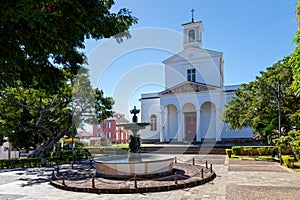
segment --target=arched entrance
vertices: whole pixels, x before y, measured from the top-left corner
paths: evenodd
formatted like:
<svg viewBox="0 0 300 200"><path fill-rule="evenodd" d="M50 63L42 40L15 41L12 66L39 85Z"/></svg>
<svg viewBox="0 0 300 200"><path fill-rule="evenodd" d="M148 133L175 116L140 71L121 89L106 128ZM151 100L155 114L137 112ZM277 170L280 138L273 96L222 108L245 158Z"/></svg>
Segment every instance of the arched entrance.
<svg viewBox="0 0 300 200"><path fill-rule="evenodd" d="M167 108L168 113L167 124L168 124L167 131L167 137L166 135L167 140L176 138L176 135L178 131L178 113L177 109L175 105L168 105Z"/></svg>
<svg viewBox="0 0 300 200"><path fill-rule="evenodd" d="M201 121L200 119L201 127L201 139L215 139L216 137L216 108L214 104L210 102L205 102L207 103L202 104L201 109Z"/></svg>
<svg viewBox="0 0 300 200"><path fill-rule="evenodd" d="M183 109L184 117L184 139L187 141L196 141L196 110L194 105L189 103L184 105L182 111Z"/></svg>

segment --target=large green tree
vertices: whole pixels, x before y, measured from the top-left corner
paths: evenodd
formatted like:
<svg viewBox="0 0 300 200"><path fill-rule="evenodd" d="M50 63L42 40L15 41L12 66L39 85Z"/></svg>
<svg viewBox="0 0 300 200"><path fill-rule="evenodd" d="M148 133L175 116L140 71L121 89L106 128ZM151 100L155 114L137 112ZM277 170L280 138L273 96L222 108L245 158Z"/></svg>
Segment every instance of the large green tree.
<svg viewBox="0 0 300 200"><path fill-rule="evenodd" d="M300 97L297 96L292 89L293 76L291 67L289 64L289 57L287 57L279 61L272 66L267 68L266 72L260 72L260 76L257 76L255 81L245 84L243 84L239 90L235 91L235 97L232 98L222 113L222 118L229 126L229 128L238 129L245 127L252 127L255 133L261 134L265 140L271 141L272 137L276 137L276 130L278 130L278 81L280 81L281 119L282 127L287 130L291 130L291 127L299 125L299 117L298 113L300 109Z"/></svg>
<svg viewBox="0 0 300 200"><path fill-rule="evenodd" d="M5 0L0 2L0 72L1 76L0 87L0 105L1 109L0 122L0 141L4 142L1 136L9 136L11 142L17 147L24 148L40 146L31 156L43 157L58 139L70 131L71 125L71 101L76 82L76 75L87 57L79 50L84 48L84 42L86 38L100 39L114 36L118 39L128 35L128 28L138 20L126 9L122 9L115 13L109 12L115 1L112 0ZM93 90L95 102L105 99L101 90ZM111 107L104 105L92 109L99 114L101 109ZM80 100L74 99L75 111L77 115L77 106ZM112 99L108 98L107 102L113 103Z"/></svg>
<svg viewBox="0 0 300 200"><path fill-rule="evenodd" d="M34 157L44 157L48 151L52 150L54 145L59 139L65 135L71 136L73 123L75 129L86 123L94 123L112 115L112 105L115 103L111 97L105 97L102 90L92 88L89 81L86 69L82 69L81 74L77 76L75 83L68 82L55 94L47 93L48 90L18 87L14 88L7 88L1 92L0 101L0 136L7 136L13 147L20 149L24 148L28 150L32 148L36 150L29 156ZM74 123L70 120L74 115ZM72 116L72 109L74 114Z"/></svg>
<svg viewBox="0 0 300 200"><path fill-rule="evenodd" d="M21 80L24 86L57 90L61 86L60 80L65 78L63 73L58 69L63 68L67 68L74 74L79 69L85 58L83 54L78 51L78 48L84 48L84 42L86 38L92 38L96 39L107 38L126 31L136 20L127 9L122 9L117 13L111 13L110 10L114 3L114 0L8 0L4 0L0 2L0 60L1 86L6 87L7 85L12 86L16 80Z"/></svg>
<svg viewBox="0 0 300 200"><path fill-rule="evenodd" d="M88 70L85 68L81 68L79 72L74 80L74 88L72 94L72 103L74 114L74 120L76 128L81 127L86 123L90 124L94 124L99 123L113 114L112 108L114 104L113 98L109 97L105 97L103 90L96 88L97 89L92 88L90 80L88 74Z"/></svg>
<svg viewBox="0 0 300 200"><path fill-rule="evenodd" d="M292 55L291 56L290 65L292 66L294 78L293 87L297 94L298 95L300 95L300 0L298 0L298 4L297 5L296 10L298 21L298 29L296 33L296 35L294 39L294 43L296 44L296 47Z"/></svg>
<svg viewBox="0 0 300 200"><path fill-rule="evenodd" d="M69 109L72 88L70 84L69 86L63 87L55 94L50 94L46 91L48 90L17 87L13 88L6 88L2 93L0 100L1 115L0 116L0 135L8 137L13 147L20 149L24 148L28 150L30 147L36 150L33 157L44 157L47 151L49 151L59 139L69 132L71 125L71 109Z"/></svg>

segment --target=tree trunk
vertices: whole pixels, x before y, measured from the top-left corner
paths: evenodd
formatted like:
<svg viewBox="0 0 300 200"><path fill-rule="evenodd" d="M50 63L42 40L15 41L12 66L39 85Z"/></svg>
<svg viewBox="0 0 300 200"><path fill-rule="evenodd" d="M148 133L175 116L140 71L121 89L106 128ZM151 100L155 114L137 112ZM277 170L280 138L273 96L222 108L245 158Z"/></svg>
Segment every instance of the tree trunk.
<svg viewBox="0 0 300 200"><path fill-rule="evenodd" d="M69 131L70 127L71 126L69 126L54 137L52 137L50 138L35 150L27 157L32 158L41 158L42 160L42 165L46 164L45 161L46 161L45 158L46 152L53 149L54 145Z"/></svg>

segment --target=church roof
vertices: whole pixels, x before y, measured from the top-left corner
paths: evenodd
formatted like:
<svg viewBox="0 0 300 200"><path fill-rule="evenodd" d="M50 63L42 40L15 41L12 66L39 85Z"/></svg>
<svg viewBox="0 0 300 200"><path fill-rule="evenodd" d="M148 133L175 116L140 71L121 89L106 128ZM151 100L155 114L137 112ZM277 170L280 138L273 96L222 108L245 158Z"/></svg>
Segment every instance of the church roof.
<svg viewBox="0 0 300 200"><path fill-rule="evenodd" d="M194 59L206 59L214 57L222 57L223 54L224 53L211 50L201 48L193 47L189 47L185 49L170 57L163 61L164 65L165 64L173 62L177 62L189 60Z"/></svg>
<svg viewBox="0 0 300 200"><path fill-rule="evenodd" d="M198 21L194 22L193 21L189 22L182 24L182 26L189 25L189 24L202 23L202 21Z"/></svg>
<svg viewBox="0 0 300 200"><path fill-rule="evenodd" d="M159 93L161 95L171 94L180 93L189 93L196 92L207 91L216 90L220 88L218 87L209 85L201 83L192 82L188 81L183 82L175 86L165 90Z"/></svg>

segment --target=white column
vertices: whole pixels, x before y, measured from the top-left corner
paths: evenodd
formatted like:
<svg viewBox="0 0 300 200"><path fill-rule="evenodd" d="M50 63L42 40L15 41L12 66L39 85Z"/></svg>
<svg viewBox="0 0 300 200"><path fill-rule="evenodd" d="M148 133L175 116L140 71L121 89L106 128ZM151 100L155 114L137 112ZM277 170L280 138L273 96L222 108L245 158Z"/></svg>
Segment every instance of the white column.
<svg viewBox="0 0 300 200"><path fill-rule="evenodd" d="M217 108L216 111L216 141L220 141L222 140L221 136L222 132L223 124L222 120L220 118L221 109L219 108Z"/></svg>
<svg viewBox="0 0 300 200"><path fill-rule="evenodd" d="M160 126L161 124L160 129L160 142L163 142L164 140L164 113L162 110L160 113L161 117Z"/></svg>
<svg viewBox="0 0 300 200"><path fill-rule="evenodd" d="M201 109L200 109L196 111L196 124L197 122L196 126L197 124L196 132L197 136L196 137L196 141L201 141L201 120L200 122L201 116Z"/></svg>
<svg viewBox="0 0 300 200"><path fill-rule="evenodd" d="M165 115L163 116L165 116L164 123L165 124L163 130L164 128L165 137L166 141L169 141L170 140L170 136L169 129L170 131L169 126L170 126L169 119L169 111L167 107L166 107L164 111Z"/></svg>
<svg viewBox="0 0 300 200"><path fill-rule="evenodd" d="M178 142L182 142L183 141L184 131L184 116L181 110L178 111L178 117L177 115L178 119L178 129L177 138Z"/></svg>
<svg viewBox="0 0 300 200"><path fill-rule="evenodd" d="M167 128L165 127L168 127L166 112L163 110L162 109L160 113L161 115L161 125L160 129L161 127L160 134L160 141L163 142L166 140L166 136L168 135Z"/></svg>

